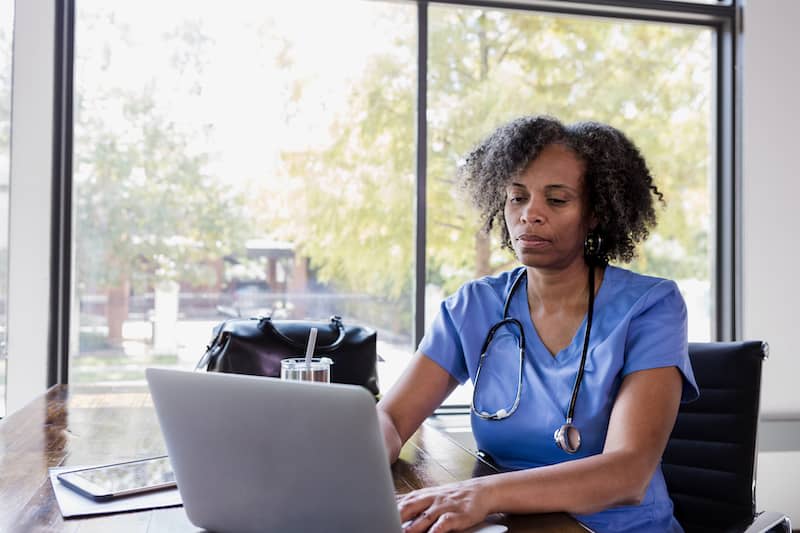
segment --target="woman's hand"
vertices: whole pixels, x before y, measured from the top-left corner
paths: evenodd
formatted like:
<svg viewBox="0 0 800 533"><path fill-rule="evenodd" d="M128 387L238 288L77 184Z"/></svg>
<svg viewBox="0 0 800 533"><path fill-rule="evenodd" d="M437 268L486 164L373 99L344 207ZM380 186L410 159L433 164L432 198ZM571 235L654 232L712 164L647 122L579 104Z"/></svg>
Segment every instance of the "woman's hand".
<svg viewBox="0 0 800 533"><path fill-rule="evenodd" d="M404 533L442 533L462 530L479 523L491 512L485 479L473 479L468 481L421 489L398 497L398 505L401 521L405 526Z"/></svg>

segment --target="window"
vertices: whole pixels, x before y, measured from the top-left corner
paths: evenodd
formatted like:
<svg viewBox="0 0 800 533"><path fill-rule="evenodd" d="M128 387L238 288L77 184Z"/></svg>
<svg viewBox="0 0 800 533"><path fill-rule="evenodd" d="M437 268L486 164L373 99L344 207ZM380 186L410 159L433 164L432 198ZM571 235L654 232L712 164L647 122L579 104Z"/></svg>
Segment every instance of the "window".
<svg viewBox="0 0 800 533"><path fill-rule="evenodd" d="M487 238L478 230L477 215L454 190L452 175L457 161L478 141L503 122L524 114L551 114L566 122L593 120L609 123L625 131L640 147L670 207L659 212L659 225L629 268L644 273L676 279L688 304L691 340L709 340L711 331L712 190L711 96L713 92L712 30L706 28L501 10L433 6L430 10L428 94L428 294L448 295L469 279L510 269L517 264L512 254L502 251L496 238ZM465 387L450 398L459 403L469 403L471 388Z"/></svg>
<svg viewBox="0 0 800 533"><path fill-rule="evenodd" d="M219 3L187 1L170 3L80 0L76 17L74 183L77 319L72 319L78 347L71 356L70 381L91 383L141 381L145 365L193 367L202 355L214 325L231 315L323 319L333 314L378 329L385 372L396 372L392 362L411 351L411 298L414 188L415 6L409 4L356 2Z"/></svg>
<svg viewBox="0 0 800 533"><path fill-rule="evenodd" d="M142 382L145 365L193 367L202 354L213 326L227 316L269 314L277 318L324 318L334 313L378 329L382 389L387 389L403 369L414 348L414 275L415 116L417 104L417 6L415 2L238 2L231 4L179 1L158 5L159 17L152 18L155 2L78 0L75 32L74 249L76 277L70 381L91 383ZM691 340L711 339L716 248L716 67L718 26L563 14L430 3L427 20L427 126L425 319L430 323L440 300L468 279L510 268L515 261L492 240L477 235L477 219L455 192L452 179L457 159L499 123L524 113L549 113L566 121L601 120L625 130L642 149L667 200L657 228L631 269L676 279L689 306ZM470 392L465 386L450 397L449 403L468 404Z"/></svg>
<svg viewBox="0 0 800 533"><path fill-rule="evenodd" d="M13 26L13 2L1 2L0 7L0 418L5 416L6 410L5 394L6 372L6 346L7 318L6 313L8 269L8 239L10 163L10 130L11 122L10 118L12 83L12 48Z"/></svg>

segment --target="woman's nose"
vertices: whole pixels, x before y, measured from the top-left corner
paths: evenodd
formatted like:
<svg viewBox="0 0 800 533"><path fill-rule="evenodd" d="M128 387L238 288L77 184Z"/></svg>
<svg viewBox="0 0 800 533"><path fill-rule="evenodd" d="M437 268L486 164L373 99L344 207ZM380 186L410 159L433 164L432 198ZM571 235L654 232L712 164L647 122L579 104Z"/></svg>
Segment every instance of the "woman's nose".
<svg viewBox="0 0 800 533"><path fill-rule="evenodd" d="M524 206L521 215L521 221L525 223L540 223L544 221L543 210L543 205L536 197L532 196Z"/></svg>

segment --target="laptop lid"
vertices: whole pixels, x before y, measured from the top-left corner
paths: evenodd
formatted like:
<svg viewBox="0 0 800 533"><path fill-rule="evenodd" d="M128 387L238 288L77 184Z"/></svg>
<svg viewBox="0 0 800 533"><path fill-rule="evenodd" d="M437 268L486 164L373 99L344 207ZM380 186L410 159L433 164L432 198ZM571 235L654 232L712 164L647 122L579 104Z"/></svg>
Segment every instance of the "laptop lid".
<svg viewBox="0 0 800 533"><path fill-rule="evenodd" d="M192 524L211 530L241 532L289 531L317 532L401 531L388 458L382 441L373 397L362 386L293 382L271 378L218 373L204 373L148 368L146 376L187 515Z"/></svg>

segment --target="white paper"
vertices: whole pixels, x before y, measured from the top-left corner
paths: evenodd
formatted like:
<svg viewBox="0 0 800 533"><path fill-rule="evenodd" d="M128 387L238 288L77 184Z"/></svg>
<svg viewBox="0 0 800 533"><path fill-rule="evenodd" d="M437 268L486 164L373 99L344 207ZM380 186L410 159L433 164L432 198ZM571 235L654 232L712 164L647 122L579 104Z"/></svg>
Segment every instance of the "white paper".
<svg viewBox="0 0 800 533"><path fill-rule="evenodd" d="M68 517L111 513L136 510L142 510L182 505L182 500L177 488L166 489L118 498L103 502L98 502L86 497L63 485L57 478L58 473L82 469L85 466L75 466L73 467L58 467L49 469L50 480L60 509L63 517Z"/></svg>

